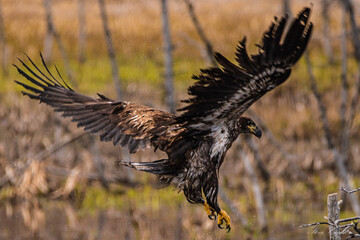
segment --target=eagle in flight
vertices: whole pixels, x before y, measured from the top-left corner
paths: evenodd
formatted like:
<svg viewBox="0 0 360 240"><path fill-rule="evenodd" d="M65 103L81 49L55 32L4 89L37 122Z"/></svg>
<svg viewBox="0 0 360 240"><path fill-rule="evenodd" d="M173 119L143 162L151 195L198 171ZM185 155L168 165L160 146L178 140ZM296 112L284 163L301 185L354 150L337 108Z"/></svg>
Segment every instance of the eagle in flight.
<svg viewBox="0 0 360 240"><path fill-rule="evenodd" d="M57 73L63 82L58 81L47 67L44 60L41 56L45 71L39 69L29 57L30 67L21 60L22 69L15 65L18 71L28 82L15 81L24 88L23 94L50 105L56 112L62 112L62 117L69 117L87 132L99 135L101 141L111 141L115 145L128 148L131 154L141 149L151 146L166 153L168 158L150 162L120 162L122 165L154 174L174 185L182 191L190 203L202 204L211 220L217 219L218 227L230 230L230 218L226 212L220 208L217 200L219 171L221 165L229 148L241 133L251 133L260 139L262 132L250 118L242 116L244 112L256 101L266 93L279 85L289 78L292 66L297 62L305 50L311 35L313 26L309 19L311 8L304 8L292 22L285 34L283 34L286 26L287 16L275 20L264 34L261 42L258 46L259 52L254 55L248 55L246 48L246 38L239 42L235 53L237 65L231 62L218 52L214 56L219 66L202 69L198 75L193 77L195 83L188 88L189 99L182 101L186 103L178 115L124 101L116 101L99 94L97 98L86 96L76 92Z"/></svg>

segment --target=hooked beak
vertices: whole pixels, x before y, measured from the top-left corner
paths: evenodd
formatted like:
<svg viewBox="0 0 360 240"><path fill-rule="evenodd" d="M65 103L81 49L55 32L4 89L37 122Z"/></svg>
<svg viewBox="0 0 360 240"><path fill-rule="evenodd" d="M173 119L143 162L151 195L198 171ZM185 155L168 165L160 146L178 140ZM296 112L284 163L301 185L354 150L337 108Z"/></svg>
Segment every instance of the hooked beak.
<svg viewBox="0 0 360 240"><path fill-rule="evenodd" d="M257 138L261 138L262 134L262 132L260 128L256 126L248 126L249 130L250 128L250 133L251 133L257 137Z"/></svg>

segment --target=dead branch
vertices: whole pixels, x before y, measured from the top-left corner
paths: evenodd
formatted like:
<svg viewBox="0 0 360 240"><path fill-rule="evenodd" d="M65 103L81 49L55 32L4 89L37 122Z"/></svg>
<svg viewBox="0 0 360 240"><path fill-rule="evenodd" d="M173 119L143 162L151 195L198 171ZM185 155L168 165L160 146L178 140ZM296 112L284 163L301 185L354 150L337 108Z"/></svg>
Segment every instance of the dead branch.
<svg viewBox="0 0 360 240"><path fill-rule="evenodd" d="M48 52L44 54L49 54L49 52L51 53L52 44L51 42L49 46L47 46L48 42L47 38L53 36L57 44L62 57L66 73L69 80L75 87L77 84L75 81L74 75L69 62L70 62L68 58L67 53L61 39L60 35L57 30L54 24L52 16L51 3L52 0L43 0L43 4L45 9L46 16L47 30L47 36L49 36L45 38L44 49L45 47L44 52L46 51ZM45 60L49 60L49 55L47 55L45 59Z"/></svg>
<svg viewBox="0 0 360 240"><path fill-rule="evenodd" d="M196 30L199 36L205 46L206 52L206 59L211 65L215 66L217 65L215 60L213 56L214 54L213 48L211 43L207 37L198 19L194 9L193 5L190 0L184 0L188 10L188 12Z"/></svg>
<svg viewBox="0 0 360 240"><path fill-rule="evenodd" d="M209 62L208 55L206 48L198 41L191 37L186 33L185 32L184 32L177 33L178 36L187 42L187 44L188 44L198 49L200 53L202 58L203 58L205 62Z"/></svg>
<svg viewBox="0 0 360 240"><path fill-rule="evenodd" d="M323 43L325 55L328 57L330 65L331 63L332 65L334 61L334 57L333 50L331 44L331 35L329 25L330 18L329 17L330 0L322 0L321 5L321 13L323 21Z"/></svg>
<svg viewBox="0 0 360 240"><path fill-rule="evenodd" d="M347 53L347 43L346 45L347 39L346 34L347 30L346 25L346 12L344 8L343 8L342 12L341 25L342 31L340 44L341 52L341 97L339 117L340 117L340 128L344 130L340 132L341 145L340 147L341 151L344 155L345 157L347 156L348 140L349 136L347 135L347 131L344 131L346 126L346 106L348 98L348 92L349 86L347 78L347 72L348 68L347 59L348 58Z"/></svg>
<svg viewBox="0 0 360 240"><path fill-rule="evenodd" d="M121 83L119 75L119 71L116 59L116 55L115 50L113 46L112 38L110 29L108 25L108 20L105 3L104 0L98 0L103 27L105 38L107 49L108 55L110 59L112 71L112 76L115 87L117 98L119 101L122 97L122 92Z"/></svg>
<svg viewBox="0 0 360 240"><path fill-rule="evenodd" d="M360 220L360 217L352 217L350 218L340 219L336 221L335 220L335 225L337 225L344 222L348 222L358 220Z"/></svg>
<svg viewBox="0 0 360 240"><path fill-rule="evenodd" d="M81 62L81 63L85 61L85 54L86 34L86 24L85 5L85 0L78 0L78 13L79 29L78 36L78 61Z"/></svg>
<svg viewBox="0 0 360 240"><path fill-rule="evenodd" d="M43 55L46 62L52 61L51 60L53 45L53 29L54 25L52 24L51 5L51 0L44 0L43 2L45 10L46 26L46 31L44 39L44 42Z"/></svg>
<svg viewBox="0 0 360 240"><path fill-rule="evenodd" d="M355 192L360 191L360 188L359 188L352 190L348 190L343 187L342 187L338 188L338 189L348 194L351 194Z"/></svg>
<svg viewBox="0 0 360 240"><path fill-rule="evenodd" d="M283 13L287 15L291 18L292 18L292 13L291 8L290 4L291 6L291 0L283 0L282 3L283 1L282 7L283 5Z"/></svg>
<svg viewBox="0 0 360 240"><path fill-rule="evenodd" d="M350 1L352 0L341 0L343 1L339 1L343 4L344 9L345 8L349 15L351 31L352 41L355 51L355 57L359 63L360 61L360 40L359 36L358 31L356 20L354 12L354 7L352 2Z"/></svg>
<svg viewBox="0 0 360 240"><path fill-rule="evenodd" d="M301 227L299 228L303 228L310 227L320 225L334 225L328 222L317 222L315 223L307 224L299 226Z"/></svg>
<svg viewBox="0 0 360 240"><path fill-rule="evenodd" d="M168 108L171 113L175 113L176 109L175 97L174 92L174 84L173 61L172 51L173 51L171 36L170 31L168 12L167 0L161 0L162 13L163 27L164 49L165 65L165 80L164 84L165 88L165 101Z"/></svg>

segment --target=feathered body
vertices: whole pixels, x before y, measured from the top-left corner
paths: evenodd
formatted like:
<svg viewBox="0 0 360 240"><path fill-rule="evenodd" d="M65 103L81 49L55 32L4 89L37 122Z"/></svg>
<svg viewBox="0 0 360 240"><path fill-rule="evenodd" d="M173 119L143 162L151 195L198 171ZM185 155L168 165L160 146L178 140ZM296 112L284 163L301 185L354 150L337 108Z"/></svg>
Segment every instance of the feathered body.
<svg viewBox="0 0 360 240"><path fill-rule="evenodd" d="M251 119L242 116L245 111L257 100L266 93L285 81L289 77L292 67L302 55L310 38L313 25L309 22L310 8L305 8L299 14L283 38L287 17L282 18L272 23L268 31L264 33L258 54L249 56L246 50L246 39L240 41L236 51L236 65L217 52L214 57L220 66L201 70L200 74L192 77L197 81L189 88L188 92L191 97L183 102L187 104L180 110L183 114L177 115L124 101L114 101L98 93L98 98L90 97L77 93L64 82L59 82L51 73L42 59L46 74L37 67L29 57L33 70L20 60L27 73L16 66L20 74L33 84L29 85L23 82L15 81L27 90L23 94L52 106L55 111L62 112L62 116L69 117L87 132L100 135L100 141L110 141L117 145L128 148L131 153L149 146L165 152L169 158L150 162L135 163L131 162L121 162L121 164L139 170L155 174L180 188L189 202L203 204L211 219L217 213L219 228L224 221L230 231L230 219L217 203L219 169L224 160L226 153L240 133L250 133L261 138L261 131Z"/></svg>

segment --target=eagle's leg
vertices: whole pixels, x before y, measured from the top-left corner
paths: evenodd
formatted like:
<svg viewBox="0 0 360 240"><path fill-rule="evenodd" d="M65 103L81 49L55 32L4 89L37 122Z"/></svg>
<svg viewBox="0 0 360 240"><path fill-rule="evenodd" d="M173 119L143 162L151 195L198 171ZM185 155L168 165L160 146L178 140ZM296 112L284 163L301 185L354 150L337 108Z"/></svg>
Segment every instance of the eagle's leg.
<svg viewBox="0 0 360 240"><path fill-rule="evenodd" d="M204 202L204 207L210 219L213 220L215 219L215 215L214 212L216 212L218 216L218 222L217 220L218 226L219 228L224 229L224 228L228 230L228 233L231 229L231 220L229 216L225 211L220 208L217 202L217 198L215 201L216 202L211 202L207 197L207 201Z"/></svg>
<svg viewBox="0 0 360 240"><path fill-rule="evenodd" d="M208 215L214 211L217 213L218 217L218 227L222 229L224 229L224 228L228 230L228 233L231 229L231 221L229 216L225 211L220 208L217 201L218 189L218 183L217 176L211 176L211 174L209 174L205 182L209 183L202 187L206 198L206 200L204 204L205 210L207 211ZM208 217L213 220L215 218Z"/></svg>

